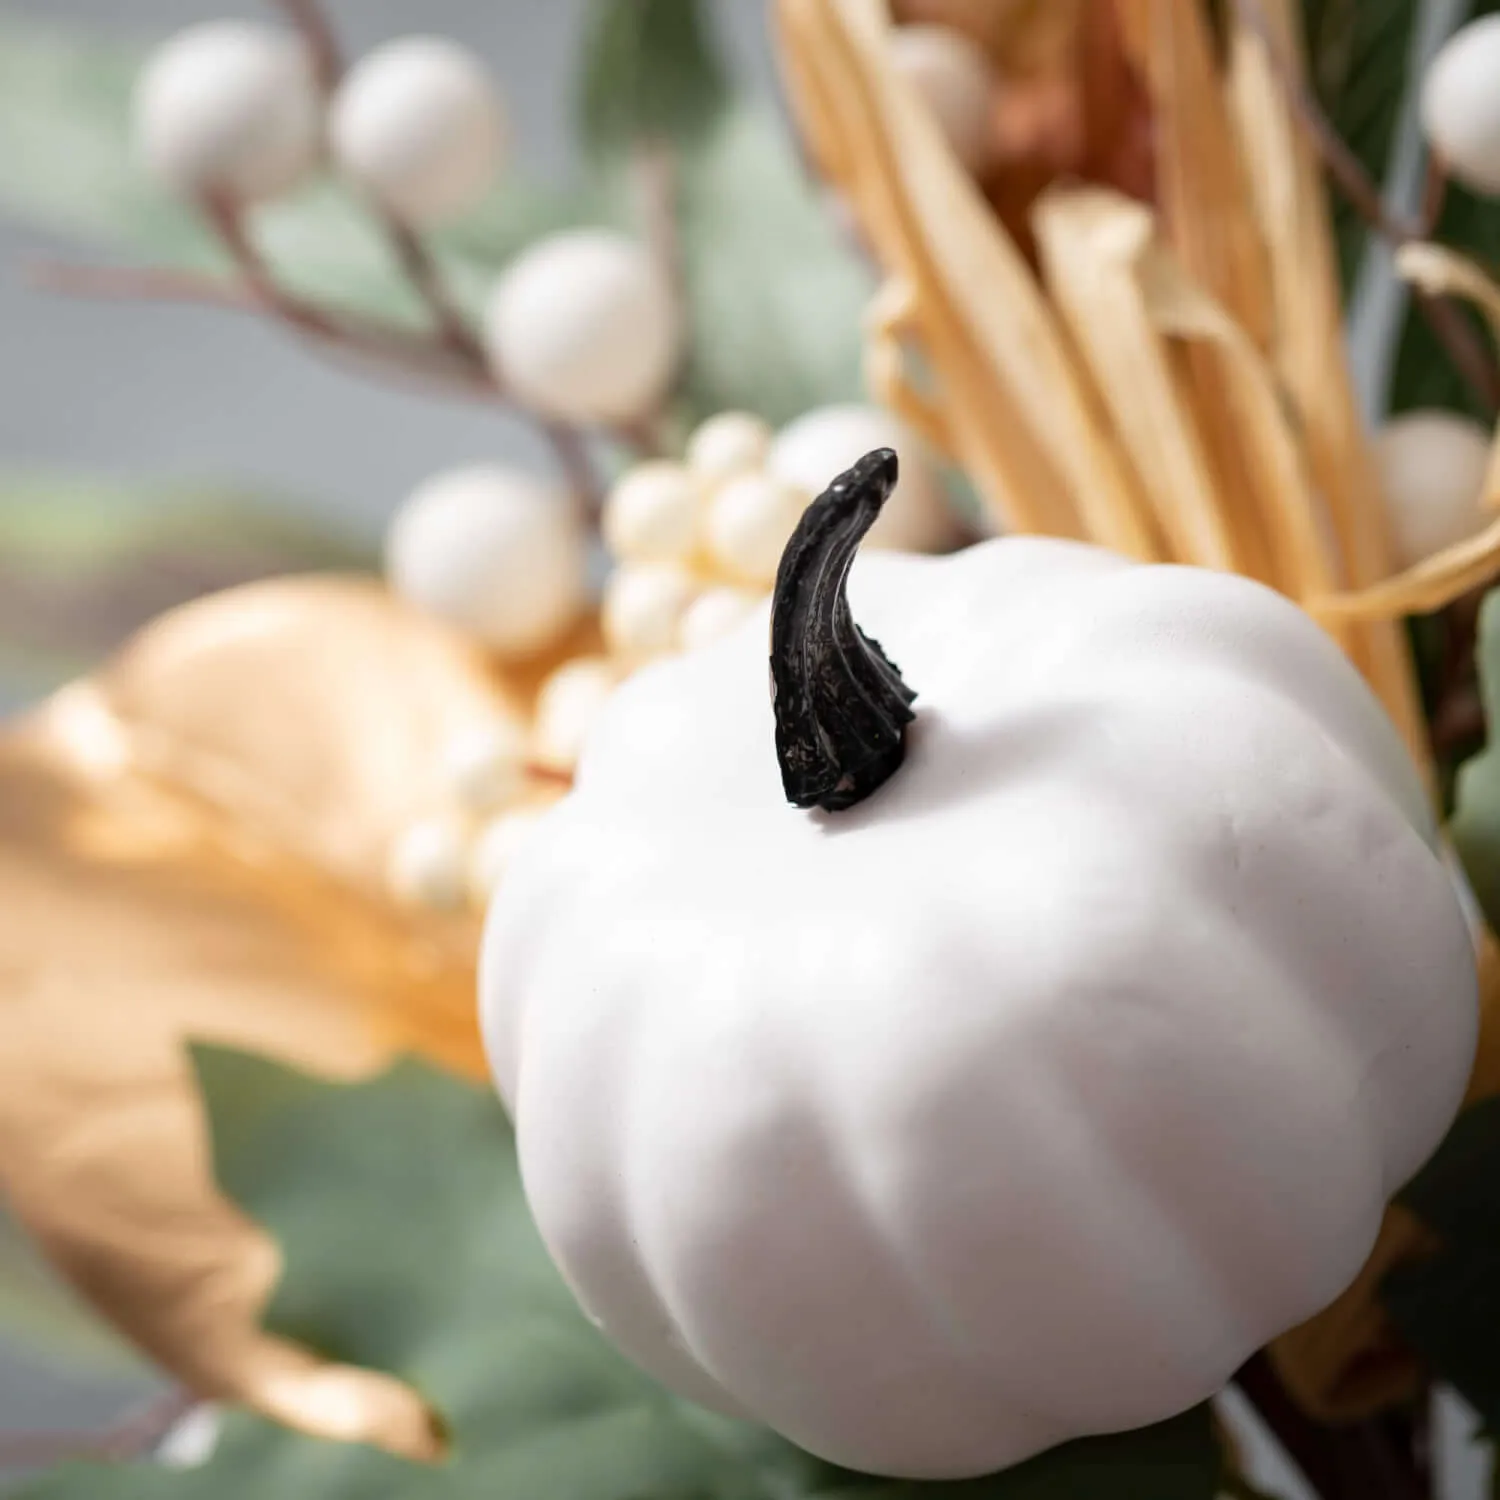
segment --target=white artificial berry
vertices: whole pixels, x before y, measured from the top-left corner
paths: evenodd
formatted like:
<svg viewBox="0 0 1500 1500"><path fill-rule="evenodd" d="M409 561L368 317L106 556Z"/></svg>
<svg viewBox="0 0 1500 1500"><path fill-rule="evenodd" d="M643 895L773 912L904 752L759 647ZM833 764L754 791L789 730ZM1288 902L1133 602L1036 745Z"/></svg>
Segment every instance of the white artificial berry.
<svg viewBox="0 0 1500 1500"><path fill-rule="evenodd" d="M1426 410L1408 413L1391 420L1377 435L1374 449L1397 567L1406 568L1477 533L1489 519L1481 507L1490 454L1490 435L1480 424L1446 411Z"/></svg>
<svg viewBox="0 0 1500 1500"><path fill-rule="evenodd" d="M192 199L211 195L246 204L273 198L297 185L317 163L322 146L322 104L308 51L298 37L284 30L247 21L225 20L193 25L170 39L150 57L137 80L132 111L136 149L146 169L170 190Z"/></svg>
<svg viewBox="0 0 1500 1500"><path fill-rule="evenodd" d="M692 575L679 566L663 563L623 564L611 574L605 585L601 610L601 623L606 644L614 655L632 663L643 662L676 650L680 619L698 590Z"/></svg>
<svg viewBox="0 0 1500 1500"><path fill-rule="evenodd" d="M753 584L768 586L774 582L783 551L808 503L809 493L767 474L753 473L735 477L717 489L710 502L705 527L708 550L715 562L731 577Z"/></svg>
<svg viewBox="0 0 1500 1500"><path fill-rule="evenodd" d="M602 514L602 536L611 553L620 560L637 562L685 560L697 546L703 500L701 481L683 465L661 459L638 464L620 479L608 496Z"/></svg>
<svg viewBox="0 0 1500 1500"><path fill-rule="evenodd" d="M1448 172L1467 187L1484 194L1500 194L1500 15L1488 15L1463 26L1453 34L1433 59L1422 82L1421 115L1426 137Z"/></svg>
<svg viewBox="0 0 1500 1500"><path fill-rule="evenodd" d="M485 320L486 342L495 371L522 403L551 418L581 423L627 423L650 415L666 396L683 345L680 313L666 272L640 243L613 230L591 229L555 234L536 243L510 266L492 292Z"/></svg>
<svg viewBox="0 0 1500 1500"><path fill-rule="evenodd" d="M558 668L544 683L538 695L533 726L533 752L539 761L561 770L570 771L576 766L588 735L620 681L617 669L604 657L575 658Z"/></svg>
<svg viewBox="0 0 1500 1500"><path fill-rule="evenodd" d="M679 625L679 644L683 650L694 650L718 640L733 631L764 602L766 595L749 590L730 587L713 587L704 592L685 610Z"/></svg>
<svg viewBox="0 0 1500 1500"><path fill-rule="evenodd" d="M387 573L396 591L419 607L460 627L503 656L527 656L552 644L576 620L586 601L587 542L576 512L564 493L524 474L502 468L474 467L443 473L417 488L397 513L386 540Z"/></svg>
<svg viewBox="0 0 1500 1500"><path fill-rule="evenodd" d="M374 50L351 69L335 95L330 113L330 143L339 167L400 219L412 225L430 226L454 219L476 207L491 187L500 168L507 130L497 89L481 58L455 42L438 36L412 36L394 40Z"/></svg>
<svg viewBox="0 0 1500 1500"><path fill-rule="evenodd" d="M517 853L550 809L551 804L539 804L503 813L486 825L474 843L469 868L469 891L475 903L482 906L495 894Z"/></svg>
<svg viewBox="0 0 1500 1500"><path fill-rule="evenodd" d="M686 444L686 464L695 472L707 479L718 480L762 468L768 454L773 435L769 425L759 417L748 412L726 411L709 418L693 431Z"/></svg>
<svg viewBox="0 0 1500 1500"><path fill-rule="evenodd" d="M900 473L897 489L866 538L865 546L915 552L940 551L955 541L956 527L938 476L913 435L897 417L873 406L850 404L818 408L793 421L777 435L767 462L768 472L816 497L838 474L874 448L891 447L898 452Z"/></svg>
<svg viewBox="0 0 1500 1500"><path fill-rule="evenodd" d="M387 875L390 892L404 904L439 910L453 910L465 902L468 886L469 836L465 825L455 817L434 816L412 823L397 837L390 852Z"/></svg>
<svg viewBox="0 0 1500 1500"><path fill-rule="evenodd" d="M519 725L508 719L459 733L443 750L442 765L444 779L455 800L467 810L476 813L490 812L514 799L524 787L524 768L527 751L526 737Z"/></svg>
<svg viewBox="0 0 1500 1500"><path fill-rule="evenodd" d="M996 80L987 55L973 40L956 30L942 25L911 25L896 28L890 35L891 61L929 107L959 160L972 172L984 170L993 155L995 136L992 108Z"/></svg>

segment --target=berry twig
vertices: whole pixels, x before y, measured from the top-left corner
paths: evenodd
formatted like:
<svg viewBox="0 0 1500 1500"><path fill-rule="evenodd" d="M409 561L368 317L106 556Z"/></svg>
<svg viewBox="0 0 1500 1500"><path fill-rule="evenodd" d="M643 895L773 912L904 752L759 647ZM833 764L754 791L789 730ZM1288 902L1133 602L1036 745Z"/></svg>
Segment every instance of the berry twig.
<svg viewBox="0 0 1500 1500"><path fill-rule="evenodd" d="M1259 0L1234 0L1236 12L1261 43L1274 75L1322 161L1331 181L1366 223L1395 248L1430 237L1441 200L1429 197L1419 218L1409 218L1392 210L1385 202L1379 187L1286 59L1270 27ZM1500 368L1458 306L1450 299L1413 290L1414 299L1433 332L1487 413L1500 414Z"/></svg>
<svg viewBox="0 0 1500 1500"><path fill-rule="evenodd" d="M201 1398L191 1392L181 1389L155 1399L111 1426L93 1432L34 1432L0 1433L0 1467L37 1468L77 1459L120 1460L137 1457L152 1451L182 1419L199 1406Z"/></svg>
<svg viewBox="0 0 1500 1500"><path fill-rule="evenodd" d="M427 244L410 225L381 205L371 205L372 213L385 232L402 271L433 319L438 340L500 399L519 410L519 404L507 395L480 341L450 297L440 269ZM537 422L567 482L589 513L596 513L602 502L599 478L582 433L569 424L554 419L538 417ZM314 59L318 79L325 94L331 95L344 74L344 59L334 30L318 0L277 0L293 26L301 33ZM615 434L632 446L639 447L634 434Z"/></svg>
<svg viewBox="0 0 1500 1500"><path fill-rule="evenodd" d="M302 34L307 44L318 83L325 93L332 93L343 73L343 58L334 30L317 0L275 0L292 26Z"/></svg>
<svg viewBox="0 0 1500 1500"><path fill-rule="evenodd" d="M438 390L444 394L490 403L495 399L492 386L458 366L424 340L399 330L349 317L323 316L316 331L299 303L278 291L274 307L261 291L247 285L204 274L173 269L105 266L40 260L27 268L30 282L41 289L63 295L102 300L171 302L281 318L295 327L326 356L405 389ZM298 318L284 317L288 307L298 310Z"/></svg>

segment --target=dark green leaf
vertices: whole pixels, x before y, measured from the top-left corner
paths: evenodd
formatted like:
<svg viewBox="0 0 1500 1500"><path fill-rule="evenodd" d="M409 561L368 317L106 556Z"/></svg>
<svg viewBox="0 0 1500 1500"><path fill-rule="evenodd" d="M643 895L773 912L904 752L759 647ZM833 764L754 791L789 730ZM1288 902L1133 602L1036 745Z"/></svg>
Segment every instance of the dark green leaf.
<svg viewBox="0 0 1500 1500"><path fill-rule="evenodd" d="M198 1055L222 1182L283 1244L288 1269L268 1317L272 1326L337 1358L399 1372L430 1397L449 1423L454 1454L442 1468L421 1468L367 1449L325 1444L235 1415L208 1467L176 1474L149 1467L70 1466L25 1489L27 1500L457 1500L958 1500L1211 1500L1221 1464L1205 1409L1138 1433L1075 1443L994 1478L956 1485L893 1483L847 1474L810 1458L763 1429L721 1419L670 1397L612 1352L580 1314L549 1263L526 1211L508 1124L491 1095L412 1063L357 1088L321 1084L244 1056L206 1049Z"/></svg>
<svg viewBox="0 0 1500 1500"><path fill-rule="evenodd" d="M300 515L288 504L211 487L126 484L77 476L34 475L0 479L0 708L19 705L93 665L124 638L161 612L195 596L275 574L313 569L366 569L374 564L370 549Z"/></svg>
<svg viewBox="0 0 1500 1500"><path fill-rule="evenodd" d="M225 259L196 216L146 180L131 153L130 95L144 49L57 24L0 16L0 208L44 227L135 250L169 265L202 271L226 271ZM288 290L326 306L418 325L424 314L381 232L350 194L332 182L321 182L255 215L255 237ZM593 193L541 186L513 170L473 217L435 237L441 264L461 304L475 308L500 266L539 234L609 217L608 203Z"/></svg>
<svg viewBox="0 0 1500 1500"><path fill-rule="evenodd" d="M1311 78L1321 103L1336 129L1375 180L1383 181L1390 161L1398 119L1407 87L1414 23L1420 7L1417 0L1306 0L1304 17ZM1335 191L1332 201L1344 285L1350 286L1369 235L1362 218Z"/></svg>
<svg viewBox="0 0 1500 1500"><path fill-rule="evenodd" d="M1420 310L1414 304L1407 313L1392 379L1390 410L1395 412L1434 407L1460 411L1487 420L1488 413L1455 366ZM1450 183L1434 238L1444 245L1469 255L1493 268L1500 267L1500 200L1479 197L1456 185ZM1470 321L1481 344L1488 347L1492 336L1475 312L1460 302L1461 315ZM1500 12L1500 0L1481 0L1468 8L1470 16Z"/></svg>
<svg viewBox="0 0 1500 1500"><path fill-rule="evenodd" d="M1492 928L1500 931L1500 747L1493 735L1485 749L1459 769L1456 790L1456 810L1450 825L1452 839L1476 896ZM1486 723L1491 726L1500 723L1500 590L1487 595L1480 613L1477 636L1479 676Z"/></svg>
<svg viewBox="0 0 1500 1500"><path fill-rule="evenodd" d="M729 101L728 79L709 38L697 0L608 0L591 8L585 40L578 112L583 145L602 161L626 153L639 142L660 139L684 146L711 127Z"/></svg>
<svg viewBox="0 0 1500 1500"><path fill-rule="evenodd" d="M1394 371L1390 400L1392 412L1431 408L1451 409L1487 421L1485 408L1434 333L1424 314L1413 304L1406 317ZM1500 266L1500 203L1479 198L1458 186L1450 186L1435 238L1443 244L1473 257L1493 269ZM1470 324L1481 347L1492 347L1492 335L1478 314L1465 303L1455 300L1453 304Z"/></svg>
<svg viewBox="0 0 1500 1500"><path fill-rule="evenodd" d="M731 96L722 67L707 41L699 5L692 0L602 0L594 8L593 39L580 89L581 124L612 197L627 198L638 177L639 153L665 145L671 155L685 295L693 327L679 415L686 424L723 409L744 407L778 424L820 404L858 399L862 393L860 320L874 284L869 268L840 239L830 213L802 169L789 134L767 109Z"/></svg>
<svg viewBox="0 0 1500 1500"><path fill-rule="evenodd" d="M1500 1429L1500 1259L1500 1101L1492 1100L1472 1107L1461 1116L1437 1154L1402 1195L1403 1202L1443 1237L1444 1247L1435 1257L1391 1274L1383 1288L1383 1297L1399 1331L1440 1377L1453 1385L1481 1414L1492 1429Z"/></svg>

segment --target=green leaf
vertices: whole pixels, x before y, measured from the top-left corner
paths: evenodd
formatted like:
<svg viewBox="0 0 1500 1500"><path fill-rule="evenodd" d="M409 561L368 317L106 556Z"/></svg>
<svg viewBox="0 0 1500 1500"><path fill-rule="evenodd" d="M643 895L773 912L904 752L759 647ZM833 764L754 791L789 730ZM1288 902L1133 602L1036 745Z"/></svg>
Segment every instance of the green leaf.
<svg viewBox="0 0 1500 1500"><path fill-rule="evenodd" d="M37 225L147 254L165 265L200 271L227 272L227 261L195 213L159 190L141 171L131 152L130 96L145 49L78 28L0 16L0 207ZM255 238L288 290L332 308L419 326L424 315L383 235L349 191L326 180L255 213ZM512 169L501 186L472 217L433 239L441 265L462 305L475 308L499 267L540 233L610 217L609 201L585 189L544 187Z"/></svg>
<svg viewBox="0 0 1500 1500"><path fill-rule="evenodd" d="M1221 1464L1205 1408L1141 1432L1071 1444L997 1477L955 1485L896 1483L851 1475L815 1460L763 1429L722 1419L667 1395L611 1350L580 1313L546 1257L527 1212L508 1123L492 1095L411 1062L368 1084L344 1087L309 1080L267 1062L205 1049L196 1055L213 1128L218 1176L232 1195L280 1238L286 1274L267 1316L270 1326L335 1358L395 1371L429 1396L448 1423L454 1450L444 1467L422 1468L371 1450L318 1442L244 1415L231 1416L213 1460L203 1469L170 1473L149 1466L68 1466L22 1491L27 1500L350 1500L897 1500L1211 1500Z"/></svg>
<svg viewBox="0 0 1500 1500"><path fill-rule="evenodd" d="M1410 54L1420 0L1306 0L1304 18L1311 77L1321 104L1338 132L1375 180L1383 182L1391 159L1397 125L1408 82ZM1344 285L1351 285L1370 233L1361 217L1336 190L1330 194Z"/></svg>
<svg viewBox="0 0 1500 1500"><path fill-rule="evenodd" d="M708 130L729 101L731 86L710 40L697 0L613 0L592 7L584 41L579 111L582 141L587 151L603 160L628 152L633 144L658 138L682 146Z"/></svg>
<svg viewBox="0 0 1500 1500"><path fill-rule="evenodd" d="M1462 412L1487 423L1490 418L1483 404L1460 373L1420 310L1414 304L1407 313L1397 356L1390 399L1393 413L1426 408L1440 408ZM1500 265L1500 203L1478 197L1456 185L1450 185L1435 237L1440 243L1473 257L1493 270ZM1467 304L1454 298L1452 304L1471 326L1481 348L1491 348L1493 335L1478 314Z"/></svg>
<svg viewBox="0 0 1500 1500"><path fill-rule="evenodd" d="M1391 1274L1381 1292L1398 1330L1440 1377L1453 1385L1480 1413L1490 1430L1500 1430L1500 1342L1494 1335L1500 1324L1500 1100L1489 1100L1464 1111L1437 1154L1402 1195L1402 1202L1442 1236L1445 1245L1435 1257Z"/></svg>
<svg viewBox="0 0 1500 1500"><path fill-rule="evenodd" d="M1392 379L1390 406L1392 413L1432 407L1460 411L1488 422L1488 413L1456 368L1419 309L1414 304L1407 313ZM1433 239L1494 268L1500 267L1500 201L1475 195L1450 182ZM1477 314L1467 304L1454 300L1462 316L1471 323L1482 346L1489 347L1492 335ZM1469 7L1470 18L1500 12L1500 0L1484 0Z"/></svg>
<svg viewBox="0 0 1500 1500"><path fill-rule="evenodd" d="M757 107L744 104L724 113L697 152L683 159L679 218L694 339L682 393L697 420L720 410L744 408L780 425L816 406L863 398L861 318L875 285L872 274L838 240L832 221L801 171L778 124Z"/></svg>
<svg viewBox="0 0 1500 1500"><path fill-rule="evenodd" d="M287 502L210 486L129 484L82 476L35 474L0 477L0 709L17 706L89 668L117 644L156 615L195 596L274 574L310 570L368 570L375 562L370 548L302 515Z"/></svg>
<svg viewBox="0 0 1500 1500"><path fill-rule="evenodd" d="M1486 748L1458 770L1456 785L1456 810L1450 824L1451 837L1469 881L1492 929L1500 931L1500 746L1492 732ZM1500 724L1500 591L1491 591L1481 607L1477 630L1478 671L1486 725Z"/></svg>
<svg viewBox="0 0 1500 1500"><path fill-rule="evenodd" d="M665 147L671 152L685 297L692 324L691 347L681 393L681 419L688 424L720 410L743 407L780 424L819 404L861 399L861 316L875 285L871 271L841 239L829 211L803 170L786 127L762 106L735 98L705 32L701 6L690 0L598 0L578 98L580 126L611 197L628 199L640 151Z"/></svg>

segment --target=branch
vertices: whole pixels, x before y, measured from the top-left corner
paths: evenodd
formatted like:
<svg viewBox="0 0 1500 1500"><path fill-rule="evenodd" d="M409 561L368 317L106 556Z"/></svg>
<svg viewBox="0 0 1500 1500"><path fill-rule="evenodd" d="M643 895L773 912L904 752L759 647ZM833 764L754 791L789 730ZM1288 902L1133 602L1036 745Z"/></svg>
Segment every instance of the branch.
<svg viewBox="0 0 1500 1500"><path fill-rule="evenodd" d="M141 1456L155 1448L175 1425L199 1405L201 1397L181 1389L153 1401L113 1425L94 1432L40 1432L0 1433L0 1467L43 1467L75 1459L120 1460Z"/></svg>
<svg viewBox="0 0 1500 1500"><path fill-rule="evenodd" d="M312 58L316 79L325 93L332 93L343 74L343 60L334 31L317 0L276 0L291 24L303 35Z"/></svg>
<svg viewBox="0 0 1500 1500"><path fill-rule="evenodd" d="M1368 1422L1337 1428L1323 1426L1305 1415L1290 1399L1265 1354L1259 1352L1237 1374L1234 1381L1321 1500L1430 1500L1430 1491L1411 1456L1401 1452L1377 1423Z"/></svg>
<svg viewBox="0 0 1500 1500"><path fill-rule="evenodd" d="M259 290L212 276L167 269L99 266L40 261L29 267L29 278L38 288L63 295L110 301L160 301L217 308L254 315L269 315L289 323L324 355L405 388L432 389L487 402L494 401L494 388L456 365L427 342L398 330L355 319L323 318L318 326L284 317L285 297L270 307Z"/></svg>
<svg viewBox="0 0 1500 1500"><path fill-rule="evenodd" d="M1331 122L1320 103L1282 53L1259 0L1234 0L1236 13L1262 45L1272 71L1287 100L1313 144L1331 180L1364 221L1394 247L1429 238L1433 225L1427 219L1441 203L1429 197L1422 216L1412 220L1389 209L1377 184ZM1413 299L1454 365L1490 414L1500 413L1500 368L1458 306L1449 299L1433 297L1413 288Z"/></svg>
<svg viewBox="0 0 1500 1500"><path fill-rule="evenodd" d="M371 212L383 228L405 276L431 315L438 343L479 388L518 411L525 411L504 389L480 341L449 294L440 269L427 244L411 226L385 208L371 204ZM588 513L596 513L602 506L601 484L582 434L573 426L525 412L537 422L569 487L575 491ZM293 25L303 36L313 59L321 88L331 94L344 74L344 60L334 31L318 0L277 0ZM284 314L285 308L273 302L272 306Z"/></svg>

